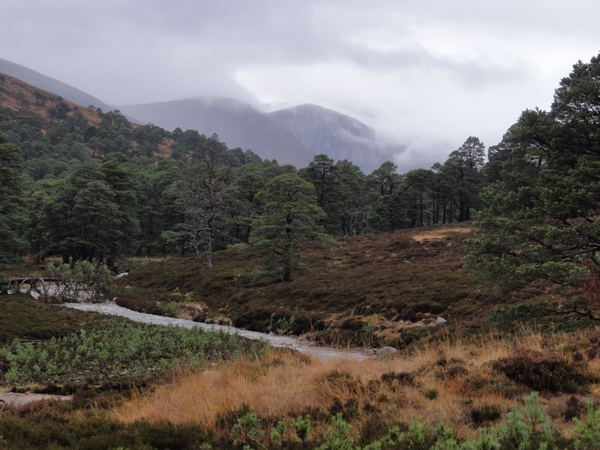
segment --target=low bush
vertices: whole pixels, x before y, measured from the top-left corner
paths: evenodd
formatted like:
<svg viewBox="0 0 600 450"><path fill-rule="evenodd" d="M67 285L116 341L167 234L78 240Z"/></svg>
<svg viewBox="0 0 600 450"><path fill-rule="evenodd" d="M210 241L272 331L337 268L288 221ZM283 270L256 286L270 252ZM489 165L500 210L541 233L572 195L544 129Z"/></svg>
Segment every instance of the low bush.
<svg viewBox="0 0 600 450"><path fill-rule="evenodd" d="M465 415L468 422L478 426L486 425L490 422L493 422L501 418L502 414L502 409L499 405L479 404L474 404L469 406L465 411Z"/></svg>
<svg viewBox="0 0 600 450"><path fill-rule="evenodd" d="M355 347L382 347L387 345L381 338L374 334L366 334L361 331L348 330L337 328L326 328L326 329L313 332L310 337L312 340L320 345L347 348L348 346Z"/></svg>
<svg viewBox="0 0 600 450"><path fill-rule="evenodd" d="M83 324L97 322L105 318L97 315L91 315L55 305L39 304L33 303L29 297L9 296L2 296L0 302L0 342L11 342L14 338L40 340L66 336L79 330Z"/></svg>
<svg viewBox="0 0 600 450"><path fill-rule="evenodd" d="M397 383L400 385L411 386L415 386L415 378L412 373L404 372L388 372L381 375L381 381L389 385L394 385L392 384Z"/></svg>
<svg viewBox="0 0 600 450"><path fill-rule="evenodd" d="M434 400L438 397L439 393L439 392L437 389L433 388L427 388L429 389L425 389L423 392L424 397L430 400Z"/></svg>
<svg viewBox="0 0 600 450"><path fill-rule="evenodd" d="M41 448L64 449L114 449L123 448L141 450L164 449L237 449L241 448L334 449L374 450L379 449L434 450L540 450L597 450L600 437L600 412L589 402L587 416L581 420L576 418L572 434L564 437L546 413L535 392L523 398L525 404L523 408L515 408L498 423L486 429L486 425L501 418L500 408L494 405L473 406L467 410L472 422L481 426L476 435L470 434L460 437L453 428L441 423L434 426L427 420L421 421L414 415L409 425L402 422L389 424L380 415L373 416L361 424L354 422L348 424L354 404L339 405L348 415L340 411L321 414L275 418L262 417L246 405L230 412L218 420L214 430L206 430L197 425L139 421L128 423L117 422L98 412L85 412L70 416L69 407L63 404L40 404L5 414L0 422L0 448L22 449ZM317 418L321 423L315 427ZM326 421L331 424L324 429Z"/></svg>
<svg viewBox="0 0 600 450"><path fill-rule="evenodd" d="M131 424L124 424L101 418L90 418L83 420L70 420L67 424L61 417L44 417L34 411L29 418L11 417L4 417L0 424L0 448L21 449L112 449L125 448L133 450L168 449L196 450L206 443L216 443L213 436L196 426L159 423L136 422Z"/></svg>
<svg viewBox="0 0 600 450"><path fill-rule="evenodd" d="M459 377L463 377L469 374L469 371L464 362L456 360L452 360L442 365L441 364L436 373L436 377L439 379L443 379L447 380L454 379Z"/></svg>
<svg viewBox="0 0 600 450"><path fill-rule="evenodd" d="M509 379L517 383L524 385L533 390L554 393L574 393L581 390L592 381L587 372L587 365L581 361L577 362L568 360L564 355L554 352L544 352L530 349L520 348L511 356L497 360L492 366L495 371L503 374Z"/></svg>
<svg viewBox="0 0 600 450"><path fill-rule="evenodd" d="M181 310L182 309L172 304L164 304L154 300L136 296L123 294L119 294L116 298L116 304L122 307L130 309L139 312L170 317L176 317Z"/></svg>
<svg viewBox="0 0 600 450"><path fill-rule="evenodd" d="M513 331L525 323L530 324L535 320L548 315L549 305L543 302L524 302L512 305L503 305L499 306L489 313L489 321L498 329L504 331Z"/></svg>
<svg viewBox="0 0 600 450"><path fill-rule="evenodd" d="M193 329L136 323L118 318L106 318L69 335L40 342L26 342L16 339L0 348L0 379L3 386L25 386L30 383L45 384L72 384L83 386L88 384L115 385L139 384L168 375L177 367L200 367L208 361L232 358L247 352L259 351L266 345L258 341L250 341L238 336Z"/></svg>

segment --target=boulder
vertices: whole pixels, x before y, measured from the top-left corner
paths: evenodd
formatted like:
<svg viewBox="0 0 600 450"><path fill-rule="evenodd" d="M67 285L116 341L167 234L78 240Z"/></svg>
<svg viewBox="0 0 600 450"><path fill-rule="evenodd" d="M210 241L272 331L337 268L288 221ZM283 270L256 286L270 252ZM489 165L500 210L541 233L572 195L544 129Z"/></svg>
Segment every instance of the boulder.
<svg viewBox="0 0 600 450"><path fill-rule="evenodd" d="M374 353L374 357L379 358L383 358L388 357L396 353L397 353L397 349L387 346L378 349L374 349L373 351Z"/></svg>

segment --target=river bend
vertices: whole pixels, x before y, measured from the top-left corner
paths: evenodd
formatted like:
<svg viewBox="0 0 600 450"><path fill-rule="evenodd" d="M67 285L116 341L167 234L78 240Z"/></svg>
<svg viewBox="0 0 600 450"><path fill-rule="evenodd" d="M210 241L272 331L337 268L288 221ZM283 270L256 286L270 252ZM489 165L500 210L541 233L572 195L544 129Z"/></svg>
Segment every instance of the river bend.
<svg viewBox="0 0 600 450"><path fill-rule="evenodd" d="M184 319L167 317L137 312L117 305L113 303L64 303L63 305L70 308L85 311L93 311L105 314L119 316L138 322L168 326L179 326L187 328L199 328L210 331L219 331L231 334L235 334L252 340L263 340L275 347L283 347L295 349L301 353L322 359L343 358L362 360L366 359L370 356L368 352L357 350L343 350L326 347L319 347L297 337L274 335L240 329L229 326L202 323Z"/></svg>

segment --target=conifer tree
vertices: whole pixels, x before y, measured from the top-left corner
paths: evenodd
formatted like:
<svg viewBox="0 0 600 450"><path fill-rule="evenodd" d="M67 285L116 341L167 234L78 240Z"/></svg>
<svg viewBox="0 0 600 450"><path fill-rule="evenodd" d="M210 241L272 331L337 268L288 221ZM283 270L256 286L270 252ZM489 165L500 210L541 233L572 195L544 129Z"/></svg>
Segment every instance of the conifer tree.
<svg viewBox="0 0 600 450"><path fill-rule="evenodd" d="M282 269L282 280L286 282L291 281L292 270L296 264L298 255L297 248L299 244L309 241L322 240L328 240L324 230L318 223L327 216L316 203L315 189L312 184L304 180L294 173L289 173L274 177L258 195L264 204L264 213L262 217L253 221L249 242L257 248L267 249L276 262Z"/></svg>
<svg viewBox="0 0 600 450"><path fill-rule="evenodd" d="M19 253L27 247L27 243L23 238L25 225L27 220L25 207L26 182L21 173L23 164L23 158L21 150L10 142L7 136L0 133L0 260L13 260L19 257Z"/></svg>
<svg viewBox="0 0 600 450"><path fill-rule="evenodd" d="M468 266L482 275L505 283L526 282L541 278L560 283L576 284L588 276L589 271L598 272L600 268L600 99L600 54L586 64L578 62L569 76L561 81L549 113L539 110L525 111L504 137L502 146L511 149L502 167L500 179L487 190L485 197L488 207L477 216L477 237L469 242Z"/></svg>

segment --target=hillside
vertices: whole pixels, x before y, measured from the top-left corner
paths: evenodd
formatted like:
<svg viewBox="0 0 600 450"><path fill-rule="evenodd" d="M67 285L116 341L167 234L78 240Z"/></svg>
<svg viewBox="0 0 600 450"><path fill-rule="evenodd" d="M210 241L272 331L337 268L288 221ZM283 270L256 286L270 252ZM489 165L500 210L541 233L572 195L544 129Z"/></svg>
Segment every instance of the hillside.
<svg viewBox="0 0 600 450"><path fill-rule="evenodd" d="M583 427L572 419L585 420L586 402L590 403L588 422L593 427L599 388L599 333L581 321L570 323L582 331L559 333L558 319L521 322L508 331L490 317L503 305L532 300L537 303L556 299L557 290L539 286L517 292L507 300L477 283L462 269L463 241L472 234L471 224L466 223L344 239L332 249L304 248L304 267L290 283L282 283L264 269L262 255L237 249L216 252L213 270L186 258L129 259L131 273L116 285L117 302L156 313L175 315L280 333L306 333L307 338L332 345L394 345L400 351L385 358L320 360L285 349L269 348L231 336L206 334L178 328L134 324L129 321L79 314L54 305L29 304L26 300L1 297L0 317L6 341L0 347L0 372L4 389L74 395L64 401L23 406L6 405L0 431L9 448L190 448L239 448L246 441L264 448L319 448L332 441L333 425L349 441L366 448L401 449L417 435L422 449L457 448L456 441L477 445L483 438L503 449L538 449L537 443L560 442L560 449L584 448ZM446 326L435 326L438 315L449 320ZM35 346L28 342L29 335L42 338Z"/></svg>
<svg viewBox="0 0 600 450"><path fill-rule="evenodd" d="M16 77L4 75L0 80L0 92L2 96L0 99L0 105L10 109L16 113L25 116L36 116L46 120L42 120L42 125L46 131L50 128L47 115L47 111L50 106L58 102L58 94L52 91L43 89L33 84L28 83ZM99 125L102 120L95 112L70 100L64 96L62 102L68 105L71 109L79 111L88 120L90 124ZM36 98L41 93L40 101ZM20 96L25 101L19 100Z"/></svg>
<svg viewBox="0 0 600 450"><path fill-rule="evenodd" d="M99 99L89 94L67 84L32 70L24 66L0 59L0 74L4 74L22 81L32 86L55 96L60 96L69 102L87 108L90 104L105 111L110 111L116 108L103 102ZM130 116L127 116L129 120L138 123L142 122Z"/></svg>
<svg viewBox="0 0 600 450"><path fill-rule="evenodd" d="M375 130L349 116L315 105L303 105L267 113L259 111L249 104L232 99L214 98L197 98L177 101L137 105L119 106L120 110L143 120L171 130L179 127L183 129L195 129L209 136L215 133L231 148L240 147L245 150L249 148L264 158L275 159L280 163L289 163L299 167L307 166L316 154L326 154L335 160L347 159L362 168L365 173L369 173L380 166L383 161L391 159L400 149L377 139Z"/></svg>

